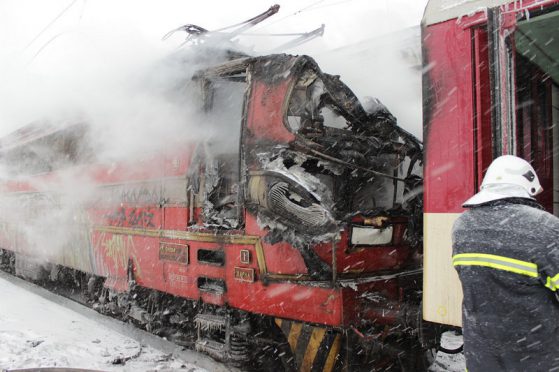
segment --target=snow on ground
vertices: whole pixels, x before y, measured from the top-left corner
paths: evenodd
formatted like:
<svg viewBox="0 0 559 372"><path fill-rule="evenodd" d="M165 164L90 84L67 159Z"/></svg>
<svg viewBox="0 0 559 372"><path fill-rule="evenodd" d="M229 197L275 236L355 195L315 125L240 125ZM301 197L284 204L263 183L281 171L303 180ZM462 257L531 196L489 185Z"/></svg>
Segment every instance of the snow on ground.
<svg viewBox="0 0 559 372"><path fill-rule="evenodd" d="M434 363L429 369L430 372L462 372L466 370L465 359L463 353L453 354L448 354L438 351ZM463 338L461 335L457 335L452 332L444 332L441 338L441 345L449 350L454 350L459 348L463 343Z"/></svg>
<svg viewBox="0 0 559 372"><path fill-rule="evenodd" d="M181 358L171 354L168 349L164 352L142 344L130 337L124 336L108 324L117 324L117 321L99 322L102 316L88 309L79 312L72 310L81 306L65 299L60 299L74 305L63 306L46 298L60 298L54 294L40 295L46 291L15 278L6 279L8 275L0 273L0 370L7 369L49 367L65 367L91 369L106 371L174 371L205 372L206 370L195 365L193 359ZM429 368L429 372L461 372L465 370L465 361L462 353L452 355L438 352L433 365ZM441 340L442 346L448 349L457 349L462 343L462 337L451 332L445 332ZM218 365L205 356L199 356L196 364L202 364L210 371L227 370L223 365ZM113 364L120 359L125 360L125 364ZM34 289L29 291L25 287Z"/></svg>
<svg viewBox="0 0 559 372"><path fill-rule="evenodd" d="M204 372L205 370L171 355L140 344L131 338L126 337L84 315L69 309L28 291L0 277L0 370L5 369L43 367L65 367L95 369L106 371L131 371L174 370L194 372ZM123 365L115 365L114 360L132 357Z"/></svg>

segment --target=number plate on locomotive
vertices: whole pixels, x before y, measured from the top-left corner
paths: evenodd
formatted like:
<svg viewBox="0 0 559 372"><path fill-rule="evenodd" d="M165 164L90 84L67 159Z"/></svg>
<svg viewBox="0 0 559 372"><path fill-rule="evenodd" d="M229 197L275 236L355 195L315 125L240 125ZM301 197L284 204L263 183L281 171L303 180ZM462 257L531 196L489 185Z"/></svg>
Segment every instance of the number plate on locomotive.
<svg viewBox="0 0 559 372"><path fill-rule="evenodd" d="M254 282L254 269L250 268L246 268L236 267L234 269L234 278L237 280L245 282Z"/></svg>
<svg viewBox="0 0 559 372"><path fill-rule="evenodd" d="M159 250L159 259L161 260L177 262L185 264L189 264L189 246L185 244L172 243L166 242L161 242Z"/></svg>

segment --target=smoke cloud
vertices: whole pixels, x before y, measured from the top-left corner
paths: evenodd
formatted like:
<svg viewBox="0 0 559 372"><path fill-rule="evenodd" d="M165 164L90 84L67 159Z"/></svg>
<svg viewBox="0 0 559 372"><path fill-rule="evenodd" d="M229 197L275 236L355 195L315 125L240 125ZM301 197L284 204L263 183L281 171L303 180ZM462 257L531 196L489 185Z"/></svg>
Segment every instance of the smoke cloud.
<svg viewBox="0 0 559 372"><path fill-rule="evenodd" d="M241 21L265 10L261 2L210 2L204 6L182 1L171 1L160 4L130 1L117 2L76 0L72 2L7 1L0 4L2 30L0 40L4 47L0 60L0 136L31 123L47 124L55 128L84 122L89 127L86 138L97 160L107 163L136 155L140 157L179 141L201 141L217 133L224 138L236 138L235 128L224 128L201 120L198 105L192 105L192 94L196 88L189 79L200 69L209 65L196 62L201 60L218 61L223 57L213 49L204 49L208 54L200 57L200 49L179 48L185 35L174 35L164 43L160 39L169 30L186 23L194 23L213 30ZM396 15L390 23L386 14L392 14L387 2L374 8L368 0L355 0L338 9L332 1L311 2L304 7L297 1L288 2L280 14L256 27L253 32L305 32L326 23L326 35L287 53L314 55L325 72L339 74L360 98L375 96L385 103L406 130L420 136L420 74L401 50L420 50L408 47L408 38L397 38L377 48L379 38L373 36L393 33L396 29L418 23L423 5L415 5L414 22L403 16L404 1L390 2ZM63 175L56 189L42 196L31 195L24 201L29 208L22 208L21 199L3 198L0 202L3 213L26 221L25 234L30 245L43 247L46 258L67 248L69 243L85 237L76 237L76 230L59 228L65 224L74 225L88 222L80 207L96 200L94 182L77 170ZM229 41L251 54L262 54L281 44L283 40L255 35ZM32 182L31 189L49 189L51 180L39 177ZM39 158L49 159L49 149L38 147L31 149ZM1 168L0 178L10 178L10 169ZM26 160L23 156L15 161L21 166Z"/></svg>
<svg viewBox="0 0 559 372"><path fill-rule="evenodd" d="M215 0L194 4L176 0L161 2L113 1L103 0L89 2L85 0L65 1L7 0L0 4L0 41L3 46L0 57L0 136L36 120L51 118L55 121L82 114L98 116L100 125L113 126L108 119L114 113L120 127L139 119L150 123L153 116L177 118L165 103L154 101L147 108L143 101L153 98L138 82L148 76L172 79L174 72L163 69L149 71L150 67L182 43L184 34L177 33L164 42L160 38L170 30L189 22L213 30L239 22L263 11L270 5L259 1L227 2ZM418 103L421 99L417 82L419 74L409 72L409 64L401 54L401 41L389 36L399 30L418 24L426 1L399 0L388 2L371 2L367 0L335 1L329 0L301 2L291 0L280 2L280 12L237 39L246 49L256 54L267 53L294 37L266 37L257 34L307 32L325 23L325 35L288 52L315 56L326 72L340 75L360 97L371 95L380 98L399 119L402 126L413 125L411 117L420 117L416 108L408 113L409 98L403 102L394 97L413 96ZM389 84L388 77L401 77L403 83ZM356 57L351 45L355 45L365 52ZM141 110L130 116L129 107L142 106ZM392 44L378 45L382 39L392 39ZM136 125L137 132L143 125Z"/></svg>

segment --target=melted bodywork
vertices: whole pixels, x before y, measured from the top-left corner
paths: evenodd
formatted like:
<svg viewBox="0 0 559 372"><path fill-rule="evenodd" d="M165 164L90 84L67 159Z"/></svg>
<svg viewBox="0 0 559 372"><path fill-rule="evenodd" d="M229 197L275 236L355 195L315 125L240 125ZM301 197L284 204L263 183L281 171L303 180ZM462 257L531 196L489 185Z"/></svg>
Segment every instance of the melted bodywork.
<svg viewBox="0 0 559 372"><path fill-rule="evenodd" d="M415 138L397 126L394 116L376 100L367 101L366 110L339 77L323 73L311 57L280 54L256 57L221 52L222 60L184 80L189 98L179 96L198 107L197 122L212 134L205 140L180 140L154 153L109 164L94 162L91 157L79 167L52 168L48 173L19 175L2 183L4 198L17 207L22 199L54 199L66 183L88 180L90 193L77 200L55 199L61 202L32 221L40 226L48 214L52 226L63 226L82 233L66 234L65 239L51 239L46 253L32 244L39 236L26 219L11 221L8 209L3 210L0 240L3 248L16 252L16 262L39 256L51 265L63 265L103 279L104 286L125 296L133 288L144 288L205 304L199 308L193 305L188 313L198 330L195 347L226 360L248 360L252 343L275 341L280 346L298 338L297 329L307 335L298 348L288 343L297 364L334 365L340 354L349 358L350 350L342 351L342 339L355 344L355 358L366 369L384 353L392 353L394 358L418 336L420 271L417 260L421 241L421 194L415 190L422 180L411 172L421 157L422 146ZM167 320L146 297L118 298L119 303L132 303L130 316L150 326L159 315L163 325ZM16 135L2 154L4 158L34 146ZM66 137L64 129L37 139L44 142ZM57 219L58 210L65 210L72 223ZM270 332L269 340L262 340L262 328ZM330 352L318 353L321 341ZM310 342L310 334L316 334L317 345ZM34 209L30 201L24 210ZM61 157L68 150L61 146Z"/></svg>
<svg viewBox="0 0 559 372"><path fill-rule="evenodd" d="M243 152L246 170L246 201L248 209L256 215L260 227L269 231L267 238L270 243L287 242L300 250L311 275L325 276L324 267L316 257L311 245L318 243L339 240L340 234L356 218L397 215L413 215L411 210L404 210L417 202L403 197L406 190L415 188L418 179L411 172L417 160L422 158L421 144L412 136L396 125L396 120L384 106L375 100L369 100L369 111L365 110L351 90L336 76L322 73L311 57L301 56L275 55L251 60L251 76L255 81L251 92L260 91L267 100L284 99L280 106L268 111L269 102L265 102L248 113L245 134L243 138ZM285 96L276 98L269 94L274 88L285 92ZM267 114L273 119L265 123Z"/></svg>

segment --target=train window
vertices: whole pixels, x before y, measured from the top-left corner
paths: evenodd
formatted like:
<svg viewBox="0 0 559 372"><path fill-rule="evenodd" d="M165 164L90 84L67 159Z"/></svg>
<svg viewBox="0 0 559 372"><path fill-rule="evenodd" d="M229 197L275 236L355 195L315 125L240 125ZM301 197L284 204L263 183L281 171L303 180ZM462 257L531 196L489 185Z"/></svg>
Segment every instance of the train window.
<svg viewBox="0 0 559 372"><path fill-rule="evenodd" d="M223 266L225 263L225 256L224 251L220 250L215 250L199 249L197 252L197 259L199 263L212 264L210 265Z"/></svg>
<svg viewBox="0 0 559 372"><path fill-rule="evenodd" d="M311 70L303 74L296 84L290 99L287 115L287 125L291 131L300 134L311 137L324 134L326 128L345 129L349 129L349 123L340 112L342 111L333 104L334 100L330 96L322 80L315 72Z"/></svg>
<svg viewBox="0 0 559 372"><path fill-rule="evenodd" d="M336 113L332 106L325 106L320 109L320 115L324 120L324 125L328 127L336 128L341 129L348 129L348 123L346 119L342 116Z"/></svg>
<svg viewBox="0 0 559 372"><path fill-rule="evenodd" d="M402 176L399 155L392 153L380 154L381 144L367 129L370 122L387 123L391 120L395 120L386 108L377 100L371 99L368 106L370 110L366 111L350 89L341 82L337 76L322 74L310 68L301 74L292 91L287 111L287 126L293 132L315 143L310 145L316 153L319 158L337 158L339 164L346 166L345 170L335 169L331 166L325 166L324 162L308 160L301 164L304 169L316 177L324 176L332 177L333 182L327 186L336 200L333 213L341 215L350 211L394 208L403 201L403 189L391 177L373 177L369 174L359 174L351 165L358 164L364 168L373 168L379 172L397 177ZM351 178L352 182L344 183L341 177L336 177L344 172ZM395 143L402 141L396 133L392 139Z"/></svg>

